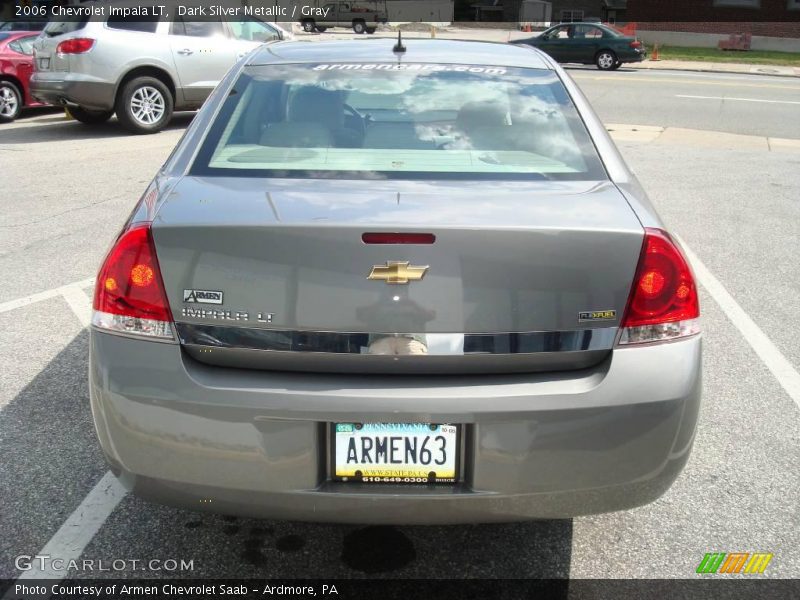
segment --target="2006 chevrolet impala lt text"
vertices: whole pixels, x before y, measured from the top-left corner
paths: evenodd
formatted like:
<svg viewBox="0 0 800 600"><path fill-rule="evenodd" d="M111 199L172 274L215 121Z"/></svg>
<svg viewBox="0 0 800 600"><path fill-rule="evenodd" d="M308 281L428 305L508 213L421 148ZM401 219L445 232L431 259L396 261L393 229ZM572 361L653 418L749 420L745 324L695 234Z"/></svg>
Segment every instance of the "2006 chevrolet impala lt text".
<svg viewBox="0 0 800 600"><path fill-rule="evenodd" d="M698 295L690 267L576 85L552 59L535 49L506 45L436 40L268 43L237 64L213 93L132 213L101 267L95 292L90 357L91 402L99 439L113 470L132 491L152 500L203 510L271 518L369 523L457 523L563 517L629 508L655 500L667 490L689 458L702 393Z"/></svg>

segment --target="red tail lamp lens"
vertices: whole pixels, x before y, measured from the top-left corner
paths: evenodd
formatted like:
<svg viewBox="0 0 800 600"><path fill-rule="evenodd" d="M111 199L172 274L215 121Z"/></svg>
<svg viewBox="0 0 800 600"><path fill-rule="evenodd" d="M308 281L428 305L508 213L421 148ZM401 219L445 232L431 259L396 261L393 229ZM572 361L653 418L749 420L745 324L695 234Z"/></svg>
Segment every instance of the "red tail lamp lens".
<svg viewBox="0 0 800 600"><path fill-rule="evenodd" d="M80 54L85 53L92 49L95 42L95 39L85 38L72 38L64 41L58 44L56 52L60 54Z"/></svg>
<svg viewBox="0 0 800 600"><path fill-rule="evenodd" d="M149 225L138 225L124 232L106 257L97 279L93 306L95 310L115 315L160 321L172 321Z"/></svg>
<svg viewBox="0 0 800 600"><path fill-rule="evenodd" d="M699 304L695 282L690 266L680 250L667 233L659 229L647 228L642 250L626 315L623 322L623 327L634 327L669 323L697 318L699 314Z"/></svg>

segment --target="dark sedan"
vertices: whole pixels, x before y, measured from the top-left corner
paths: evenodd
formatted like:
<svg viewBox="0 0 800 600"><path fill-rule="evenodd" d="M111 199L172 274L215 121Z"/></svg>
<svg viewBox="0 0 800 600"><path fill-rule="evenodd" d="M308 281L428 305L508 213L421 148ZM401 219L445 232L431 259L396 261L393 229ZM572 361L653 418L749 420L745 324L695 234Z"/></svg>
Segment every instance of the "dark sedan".
<svg viewBox="0 0 800 600"><path fill-rule="evenodd" d="M594 23L569 23L555 26L534 37L515 41L513 43L534 46L545 52L561 63L571 63L594 64L601 70L617 70L623 63L643 61L646 55L644 45L634 38L625 36L612 28Z"/></svg>
<svg viewBox="0 0 800 600"><path fill-rule="evenodd" d="M18 117L23 107L42 105L30 95L29 81L33 70L33 52L32 47L33 41L39 34L35 32L0 32L0 123L13 121Z"/></svg>

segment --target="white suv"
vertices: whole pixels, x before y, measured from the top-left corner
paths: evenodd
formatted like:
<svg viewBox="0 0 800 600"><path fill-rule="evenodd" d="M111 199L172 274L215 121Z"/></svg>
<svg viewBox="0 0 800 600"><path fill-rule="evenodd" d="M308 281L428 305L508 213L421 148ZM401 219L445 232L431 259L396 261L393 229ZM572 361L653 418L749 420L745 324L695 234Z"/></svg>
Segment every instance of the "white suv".
<svg viewBox="0 0 800 600"><path fill-rule="evenodd" d="M241 58L263 43L275 40L291 39L294 35L274 24L247 17L231 22L210 18L184 20L180 18L108 16L108 10L104 18L96 21L96 17L50 22L34 44L35 72L30 80L33 97L48 103L66 105L76 120L89 124L106 122L115 112L121 125L134 133L156 133L167 125L174 110L193 110L199 108L228 70Z"/></svg>

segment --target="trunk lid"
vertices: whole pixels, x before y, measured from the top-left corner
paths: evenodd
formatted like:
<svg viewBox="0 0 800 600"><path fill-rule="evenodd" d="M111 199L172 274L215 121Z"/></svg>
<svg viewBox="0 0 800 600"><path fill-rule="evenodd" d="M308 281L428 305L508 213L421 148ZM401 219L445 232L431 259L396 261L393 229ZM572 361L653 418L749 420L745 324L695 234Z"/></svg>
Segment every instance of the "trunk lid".
<svg viewBox="0 0 800 600"><path fill-rule="evenodd" d="M185 177L174 187L153 221L153 233L168 298L183 345L200 361L229 366L332 371L399 372L500 372L582 368L601 361L608 354L625 307L642 245L643 228L619 191L610 182L471 182L467 183L318 181ZM436 242L422 245L364 244L362 234L372 232L433 233ZM369 275L398 274L395 262L425 270L423 279L394 285ZM388 352L392 357L362 355ZM386 337L402 340L377 342Z"/></svg>

